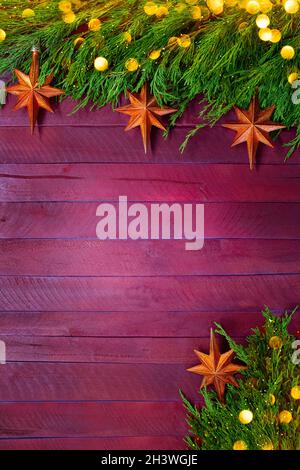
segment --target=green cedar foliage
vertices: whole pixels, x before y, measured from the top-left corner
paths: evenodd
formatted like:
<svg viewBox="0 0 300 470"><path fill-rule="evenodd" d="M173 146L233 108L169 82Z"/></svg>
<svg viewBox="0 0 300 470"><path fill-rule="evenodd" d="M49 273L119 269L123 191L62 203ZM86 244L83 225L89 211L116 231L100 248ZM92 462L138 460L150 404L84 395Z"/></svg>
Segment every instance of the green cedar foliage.
<svg viewBox="0 0 300 470"><path fill-rule="evenodd" d="M84 106L91 102L99 108L110 102L114 107L125 90L138 91L146 80L159 102L177 108L178 112L170 117L171 126L195 97L202 96L209 106L202 106L200 126L193 130L182 145L182 150L191 136L205 125L212 125L234 105L247 108L253 94L258 93L261 107L276 105L274 119L289 127L297 126L296 138L289 143L290 149L288 156L300 145L300 106L292 103L291 96L293 91L287 80L288 73L300 69L299 41L300 37L300 14L287 15L281 5L275 5L269 14L272 27L282 31L282 40L276 44L259 40L255 17L238 8L225 8L224 14L197 21L192 18L189 7L179 13L174 7L178 0L156 1L158 5L167 3L170 13L164 17L147 16L144 11L146 0L97 0L82 1L82 6L78 9L74 1L73 10L77 17L71 25L64 22L56 0L29 1L3 0L0 6L0 26L8 35L0 44L0 74L18 68L28 72L30 66L32 45L41 49L41 81L50 73L54 74L56 86L64 89L65 93L80 102L79 106ZM190 48L168 46L169 38L188 33L192 40ZM103 56L109 61L109 69L105 72L97 72L92 64L97 56ZM288 43L297 50L294 59L287 61L280 56L280 48ZM91 18L98 18L103 22L100 31L95 32L87 30L86 25ZM129 57L137 59L141 65L137 72L128 72L124 66ZM149 52L161 48L161 56L155 61L149 60ZM22 18L22 11L26 8L34 9L35 17ZM74 45L74 39L82 36L86 40L79 48ZM133 40L129 45L124 39L123 32L130 32ZM246 28L239 30L239 24L247 22ZM199 0L199 4L205 5L205 0Z"/></svg>
<svg viewBox="0 0 300 470"><path fill-rule="evenodd" d="M247 339L247 346L243 347L235 343L227 334L221 326L217 325L216 332L225 337L238 358L246 364L247 369L240 374L239 389L227 384L226 393L226 403L222 404L213 390L203 389L200 393L204 400L205 405L201 407L190 403L186 397L181 393L184 405L187 411L187 420L190 432L185 441L192 450L232 450L234 442L241 440L245 442L249 450L261 450L264 445L271 442L276 450L300 450L300 400L296 400L291 397L291 390L293 386L300 384L300 365L295 364L292 358L294 350L292 346L295 339L287 329L293 314L280 317L275 317L267 307L263 313L265 320L264 328L255 328ZM253 421L248 424L241 424L238 418L240 412L245 409L253 412ZM279 413L284 410L292 412L293 420L288 424L280 424L278 417ZM269 341L272 336L278 336L282 341L282 347L275 349L270 348ZM271 395L275 396L275 403L272 404Z"/></svg>

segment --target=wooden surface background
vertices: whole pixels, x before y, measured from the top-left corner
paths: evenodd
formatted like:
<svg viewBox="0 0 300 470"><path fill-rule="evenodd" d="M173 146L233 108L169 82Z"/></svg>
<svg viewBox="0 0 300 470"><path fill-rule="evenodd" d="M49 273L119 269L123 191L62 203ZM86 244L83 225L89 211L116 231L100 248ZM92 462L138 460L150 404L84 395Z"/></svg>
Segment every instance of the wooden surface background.
<svg viewBox="0 0 300 470"><path fill-rule="evenodd" d="M190 398L196 399L200 378L186 372L186 368L195 364L194 348L207 349L209 328L215 321L221 322L234 337L243 339L254 325L262 322L259 312L265 303L278 312L299 304L300 297L300 155L295 155L287 165L283 163L284 152L279 144L281 139L288 140L293 134L285 131L274 150L261 148L257 169L251 173L248 166L246 146L229 149L233 134L219 126L201 131L192 141L183 155L177 150L187 132L197 121L197 104L193 104L167 140L154 132L153 155L144 156L138 131L123 133L126 118L107 109L81 112L70 116L72 104L68 101L57 107L55 115L43 115L35 135L30 136L25 112L12 113L12 99L0 112L0 338L7 345L7 365L0 365L0 449L182 449L186 427L178 390L183 389ZM103 201L117 201L120 195L127 195L129 200L147 203L152 201L205 203L205 247L199 252L184 251L184 241L98 241L95 234L97 205Z"/></svg>

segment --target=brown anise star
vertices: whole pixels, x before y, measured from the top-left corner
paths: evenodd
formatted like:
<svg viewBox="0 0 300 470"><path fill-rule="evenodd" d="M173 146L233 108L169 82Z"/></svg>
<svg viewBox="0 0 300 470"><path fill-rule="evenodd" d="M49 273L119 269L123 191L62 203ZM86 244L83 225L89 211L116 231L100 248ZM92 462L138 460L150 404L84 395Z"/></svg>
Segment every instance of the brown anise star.
<svg viewBox="0 0 300 470"><path fill-rule="evenodd" d="M273 131L285 128L285 126L275 123L270 120L276 106L272 106L263 110L260 110L256 97L253 97L248 110L242 110L238 107L234 107L238 122L234 123L222 124L222 126L230 129L236 131L236 135L232 143L232 147L246 141L247 145L250 167L251 171L254 168L257 150L259 142L273 148L273 144L268 134Z"/></svg>
<svg viewBox="0 0 300 470"><path fill-rule="evenodd" d="M50 112L53 112L49 99L56 96L62 95L64 93L62 90L50 86L52 79L52 75L46 78L44 85L39 85L39 55L37 50L33 50L32 57L32 61L29 76L18 70L14 70L19 82L17 85L11 86L7 88L7 92L17 96L18 98L13 110L18 110L22 108L27 107L30 123L31 133L33 133L38 115L39 109L42 108Z"/></svg>
<svg viewBox="0 0 300 470"><path fill-rule="evenodd" d="M125 129L127 131L136 127L140 126L143 142L145 152L146 154L150 143L150 136L152 125L162 130L166 130L165 126L161 123L160 117L177 111L176 109L165 107L159 107L154 96L150 95L147 84L144 85L139 96L128 92L130 104L117 108L116 111L130 116L130 119Z"/></svg>
<svg viewBox="0 0 300 470"><path fill-rule="evenodd" d="M242 370L246 369L246 367L231 362L234 352L233 350L229 350L228 352L221 354L213 331L211 328L210 339L210 350L208 355L196 350L194 351L201 363L198 365L188 369L188 371L204 376L201 384L201 388L211 385L215 387L220 401L224 401L225 388L226 384L231 384L234 386L238 387L238 383L234 377L234 374Z"/></svg>

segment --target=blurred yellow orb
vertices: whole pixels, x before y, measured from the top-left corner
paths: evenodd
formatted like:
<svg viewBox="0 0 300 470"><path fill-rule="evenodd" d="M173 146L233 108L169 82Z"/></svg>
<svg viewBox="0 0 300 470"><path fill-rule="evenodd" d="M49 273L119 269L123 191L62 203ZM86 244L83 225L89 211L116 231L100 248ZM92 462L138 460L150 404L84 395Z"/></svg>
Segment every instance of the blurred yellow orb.
<svg viewBox="0 0 300 470"><path fill-rule="evenodd" d="M280 53L283 59L290 60L294 57L295 53L294 48L291 46L286 45L288 46L283 46L280 52ZM279 345L278 347L280 347Z"/></svg>
<svg viewBox="0 0 300 470"><path fill-rule="evenodd" d="M97 71L102 71L100 72L107 70L109 66L107 59L103 57L99 56L94 61L94 66Z"/></svg>
<svg viewBox="0 0 300 470"><path fill-rule="evenodd" d="M6 32L2 29L0 29L0 41L4 41L6 37Z"/></svg>
<svg viewBox="0 0 300 470"><path fill-rule="evenodd" d="M261 28L258 33L259 37L262 41L270 41L272 36L271 30L268 28Z"/></svg>
<svg viewBox="0 0 300 470"><path fill-rule="evenodd" d="M243 424L249 424L253 419L253 413L249 410L242 410L239 414L239 421Z"/></svg>
<svg viewBox="0 0 300 470"><path fill-rule="evenodd" d="M261 14L257 16L256 21L256 25L260 28L267 28L269 26L270 22L270 18L265 14Z"/></svg>
<svg viewBox="0 0 300 470"><path fill-rule="evenodd" d="M265 451L270 451L274 450L274 446L272 442L270 441L265 442L262 446L261 449Z"/></svg>
<svg viewBox="0 0 300 470"><path fill-rule="evenodd" d="M274 405L276 400L275 396L272 394L269 395L269 400L268 400L271 405Z"/></svg>
<svg viewBox="0 0 300 470"><path fill-rule="evenodd" d="M201 18L201 8L198 6L192 6L190 10L192 18L196 20L202 19Z"/></svg>
<svg viewBox="0 0 300 470"><path fill-rule="evenodd" d="M287 411L288 410L284 410L279 413L279 419L280 423L285 424L289 424L292 420L293 418L291 412Z"/></svg>
<svg viewBox="0 0 300 470"><path fill-rule="evenodd" d="M72 2L75 6L77 9L78 9L82 7L82 1L80 0L72 0Z"/></svg>
<svg viewBox="0 0 300 470"><path fill-rule="evenodd" d="M22 13L22 17L25 18L30 18L35 16L35 14L34 10L33 10L29 8L25 9L24 9Z"/></svg>
<svg viewBox="0 0 300 470"><path fill-rule="evenodd" d="M247 445L244 441L240 440L236 441L233 445L233 450L247 450Z"/></svg>
<svg viewBox="0 0 300 470"><path fill-rule="evenodd" d="M68 13L67 12L64 16L63 14L63 21L68 24L70 24L74 22L76 18L76 15L72 11Z"/></svg>
<svg viewBox="0 0 300 470"><path fill-rule="evenodd" d="M254 0L249 0L246 4L246 11L250 14L256 14L258 13L260 9L260 5L258 1Z"/></svg>
<svg viewBox="0 0 300 470"><path fill-rule="evenodd" d="M155 15L158 17L162 17L168 15L169 11L167 6L158 6Z"/></svg>
<svg viewBox="0 0 300 470"><path fill-rule="evenodd" d="M299 8L299 4L298 4L297 0L286 0L283 5L286 12L290 14L294 14L298 12Z"/></svg>
<svg viewBox="0 0 300 470"><path fill-rule="evenodd" d="M139 67L139 64L137 60L133 58L131 58L127 60L125 64L125 68L129 71L132 72L136 71Z"/></svg>
<svg viewBox="0 0 300 470"><path fill-rule="evenodd" d="M174 36L173 36L169 38L168 42L168 46L173 46L177 44L178 44L178 37Z"/></svg>
<svg viewBox="0 0 300 470"><path fill-rule="evenodd" d="M59 2L58 5L59 10L60 10L65 13L66 13L72 10L72 5L70 1L67 1L63 0Z"/></svg>
<svg viewBox="0 0 300 470"><path fill-rule="evenodd" d="M147 2L144 7L144 10L147 15L151 16L156 14L158 7L154 2Z"/></svg>
<svg viewBox="0 0 300 470"><path fill-rule="evenodd" d="M155 60L159 58L161 54L161 50L154 50L149 54L149 58L152 60Z"/></svg>
<svg viewBox="0 0 300 470"><path fill-rule="evenodd" d="M247 22L241 22L238 27L238 30L241 31L242 31L247 28L248 24Z"/></svg>
<svg viewBox="0 0 300 470"><path fill-rule="evenodd" d="M123 34L123 38L125 42L130 43L132 42L132 35L128 32L124 32Z"/></svg>
<svg viewBox="0 0 300 470"><path fill-rule="evenodd" d="M269 341L269 344L270 348L274 349L278 349L282 347L282 341L280 337L278 336L272 336ZM284 48L289 48L285 50L289 53L289 50L290 46L284 46L281 51L282 52ZM283 57L286 58L288 57Z"/></svg>
<svg viewBox="0 0 300 470"><path fill-rule="evenodd" d="M272 29L271 32L271 37L270 41L273 43L278 43L281 39L281 32L277 29Z"/></svg>
<svg viewBox="0 0 300 470"><path fill-rule="evenodd" d="M190 35L184 34L177 38L177 42L180 47L187 48L191 45L191 40L189 36Z"/></svg>
<svg viewBox="0 0 300 470"><path fill-rule="evenodd" d="M294 386L291 390L291 394L292 398L296 400L300 400L300 386L298 385L299 386ZM291 74L290 74L289 78L293 75L294 76L292 81L296 80L298 77L299 76L298 73L295 73ZM289 81L291 84L290 80Z"/></svg>
<svg viewBox="0 0 300 470"><path fill-rule="evenodd" d="M94 31L99 31L101 27L101 22L98 18L94 18L89 21L88 26L89 30Z"/></svg>
<svg viewBox="0 0 300 470"><path fill-rule="evenodd" d="M218 15L222 13L224 9L224 1L222 0L207 0L207 2L206 2L209 9L216 15Z"/></svg>
<svg viewBox="0 0 300 470"><path fill-rule="evenodd" d="M261 0L260 3L260 11L263 13L267 13L271 11L273 7L273 3L269 0Z"/></svg>

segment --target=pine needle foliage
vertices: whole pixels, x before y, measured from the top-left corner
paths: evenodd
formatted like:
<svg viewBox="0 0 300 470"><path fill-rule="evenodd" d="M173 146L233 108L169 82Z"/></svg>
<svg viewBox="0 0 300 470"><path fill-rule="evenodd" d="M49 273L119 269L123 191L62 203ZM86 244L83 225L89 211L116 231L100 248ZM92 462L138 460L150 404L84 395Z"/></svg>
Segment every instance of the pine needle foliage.
<svg viewBox="0 0 300 470"><path fill-rule="evenodd" d="M291 96L293 91L287 80L288 73L300 69L300 56L297 52L300 39L300 14L288 15L279 3L268 13L272 26L281 30L282 40L275 44L263 42L259 38L254 16L237 7L225 7L223 14L217 17L211 13L199 20L193 19L190 6L183 0L184 9L175 8L179 0L155 1L158 6L166 5L169 13L164 16L147 15L144 10L146 0L95 0L70 2L75 15L73 23L65 23L59 0L2 0L0 4L0 28L6 32L6 39L0 43L0 74L19 68L25 71L29 71L32 46L39 46L41 53L41 81L50 73L54 74L56 86L63 88L66 94L79 101L79 108L92 102L97 108L110 103L115 107L121 95L127 91L139 91L145 81L149 82L151 90L160 104L165 104L179 109L170 119L172 126L192 100L200 95L209 106L201 106L200 125L188 135L182 146L183 150L190 137L205 125L213 125L234 105L246 108L254 94L258 93L261 107L276 105L274 119L288 127L297 126L295 139L288 144L290 148L288 156L300 145L300 106L292 103ZM94 67L94 59L99 56L105 57L110 65L106 72L97 72ZM281 58L280 49L287 44L293 46L296 52L295 57L288 61ZM170 39L187 33L192 41L189 47L182 47ZM140 65L137 71L129 72L124 65L131 58L136 59ZM91 31L87 25L92 18L98 18L101 22L100 31ZM158 60L151 60L148 55L154 50L161 50ZM29 8L34 11L34 16L23 18L23 11ZM85 39L80 47L73 42L79 37ZM132 39L129 43L123 33L130 33ZM206 7L205 0L199 0L199 6Z"/></svg>
<svg viewBox="0 0 300 470"><path fill-rule="evenodd" d="M255 328L247 339L247 346L242 346L233 341L221 326L217 325L216 332L225 337L238 358L247 365L247 369L243 371L239 380L239 388L228 385L225 404L219 401L215 392L204 388L200 393L204 400L205 405L201 407L194 405L181 393L184 405L187 411L187 420L190 432L185 441L192 450L232 450L235 441L243 441L246 445L248 450L281 450L300 450L300 400L294 399L291 395L291 389L300 384L300 365L293 359L295 338L288 331L288 326L294 313L280 317L274 316L269 309L265 308L263 314L265 321L263 328ZM253 420L248 424L242 424L239 420L239 413L243 410L250 410L253 414ZM291 412L292 420L288 424L281 423L278 416L283 410ZM272 337L279 337L282 345L278 349L271 348L269 344Z"/></svg>

